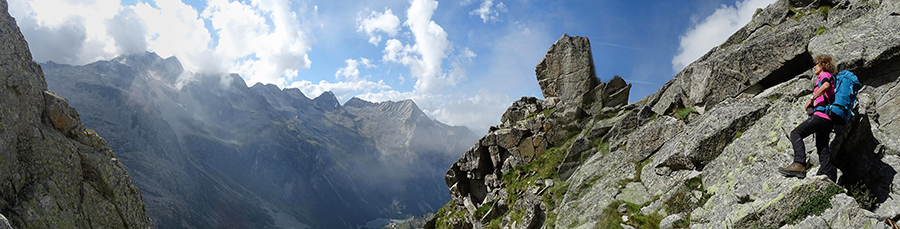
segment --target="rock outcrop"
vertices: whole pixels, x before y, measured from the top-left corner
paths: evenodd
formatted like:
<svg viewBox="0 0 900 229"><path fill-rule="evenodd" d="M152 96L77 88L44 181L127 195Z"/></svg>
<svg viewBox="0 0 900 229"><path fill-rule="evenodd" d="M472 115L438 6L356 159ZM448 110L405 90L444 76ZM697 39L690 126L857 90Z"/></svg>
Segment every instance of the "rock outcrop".
<svg viewBox="0 0 900 229"><path fill-rule="evenodd" d="M647 99L625 105L616 94L629 91L619 76L606 83L598 83L589 71L590 53L587 39L565 36L555 43L535 70L545 99L525 98L515 102L501 118L501 126L495 127L450 168L445 179L453 200L440 210L431 225L437 228L624 228L658 225L667 228L821 228L887 228L889 223L900 220L900 176L895 175L900 168L900 108L900 48L900 2L851 0L819 1L780 0L759 11L753 20L720 45L684 69ZM805 140L812 165L806 179L784 178L776 169L789 163L793 155L788 133L807 117L801 108L812 91L812 56L829 53L837 59L839 68L855 72L863 84L853 121L834 131L832 145L834 162L841 172L836 183L823 176L813 176L819 167L812 137Z"/></svg>
<svg viewBox="0 0 900 229"><path fill-rule="evenodd" d="M128 173L104 140L83 125L76 110L70 107L67 100L47 90L47 86L40 66L33 62L29 49L14 20L8 13L7 1L0 0L0 85L0 176L0 221L0 228L11 226L17 228L152 228L153 224L146 214L140 191L131 182Z"/></svg>

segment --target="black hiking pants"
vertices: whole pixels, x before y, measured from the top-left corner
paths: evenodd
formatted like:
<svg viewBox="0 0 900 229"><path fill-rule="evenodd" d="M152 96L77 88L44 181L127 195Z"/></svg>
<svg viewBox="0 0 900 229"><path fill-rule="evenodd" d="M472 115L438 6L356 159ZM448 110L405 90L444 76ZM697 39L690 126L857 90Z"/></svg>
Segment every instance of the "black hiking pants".
<svg viewBox="0 0 900 229"><path fill-rule="evenodd" d="M821 166L818 171L817 175L827 175L832 181L836 182L837 175L837 171L831 160L831 150L829 146L830 137L829 135L835 125L829 120L812 114L808 119L799 125L791 132L790 137L794 152L794 161L806 165L807 158L805 145L803 139L811 134L815 134L815 143Z"/></svg>

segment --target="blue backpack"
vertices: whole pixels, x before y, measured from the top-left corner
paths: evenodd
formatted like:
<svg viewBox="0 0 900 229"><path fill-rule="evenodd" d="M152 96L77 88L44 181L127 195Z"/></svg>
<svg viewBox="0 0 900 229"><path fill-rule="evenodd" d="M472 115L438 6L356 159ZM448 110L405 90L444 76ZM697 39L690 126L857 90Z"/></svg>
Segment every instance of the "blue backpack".
<svg viewBox="0 0 900 229"><path fill-rule="evenodd" d="M837 125L844 125L849 122L851 117L855 115L852 110L855 105L858 92L861 87L861 85L857 77L849 71L843 70L834 77L834 83L835 93L831 103L825 106L816 107L816 111L821 111L828 114L833 123Z"/></svg>

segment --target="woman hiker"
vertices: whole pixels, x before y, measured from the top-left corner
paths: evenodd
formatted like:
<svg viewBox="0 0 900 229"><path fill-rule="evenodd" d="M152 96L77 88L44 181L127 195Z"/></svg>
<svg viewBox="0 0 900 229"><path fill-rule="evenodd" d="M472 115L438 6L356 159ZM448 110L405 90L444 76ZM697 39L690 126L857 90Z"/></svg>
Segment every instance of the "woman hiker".
<svg viewBox="0 0 900 229"><path fill-rule="evenodd" d="M792 144L794 152L794 156L793 163L784 168L779 168L779 172L788 177L794 176L805 179L807 166L806 162L807 158L805 146L803 139L811 134L815 134L815 140L817 151L821 165L816 175L825 175L834 182L837 177L837 171L831 160L831 149L828 147L830 139L829 135L834 126L828 115L821 111L814 111L809 118L796 127L790 134L790 140ZM813 58L816 64L813 68L817 76L816 85L812 98L808 101L804 108L808 111L813 110L817 107L828 105L834 98L833 75L837 72L831 55L822 54Z"/></svg>

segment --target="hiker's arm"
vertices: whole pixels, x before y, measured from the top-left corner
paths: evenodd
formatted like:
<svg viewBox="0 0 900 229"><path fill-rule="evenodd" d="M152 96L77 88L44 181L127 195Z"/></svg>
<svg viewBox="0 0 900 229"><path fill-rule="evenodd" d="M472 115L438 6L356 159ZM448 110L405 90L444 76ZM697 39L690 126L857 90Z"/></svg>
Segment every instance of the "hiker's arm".
<svg viewBox="0 0 900 229"><path fill-rule="evenodd" d="M807 108L814 104L815 99L821 96L825 93L825 91L830 85L830 83L829 82L825 82L817 89L819 90L814 91L813 96L808 102L806 106L804 107Z"/></svg>

